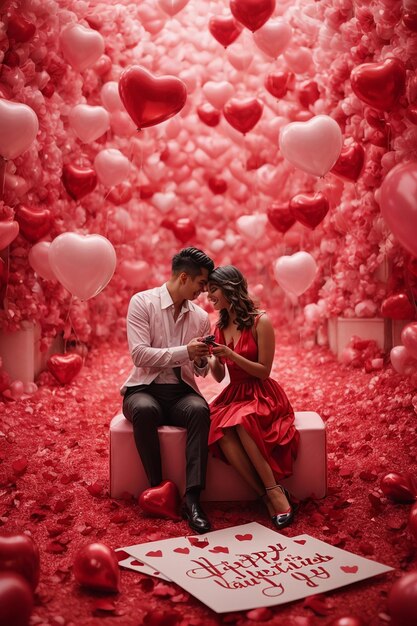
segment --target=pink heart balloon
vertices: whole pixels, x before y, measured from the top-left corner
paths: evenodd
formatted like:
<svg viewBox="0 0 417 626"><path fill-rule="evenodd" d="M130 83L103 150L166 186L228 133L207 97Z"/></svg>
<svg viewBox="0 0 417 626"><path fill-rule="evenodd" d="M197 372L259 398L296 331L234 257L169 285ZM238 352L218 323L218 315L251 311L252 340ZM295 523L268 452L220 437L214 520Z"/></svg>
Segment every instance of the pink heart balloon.
<svg viewBox="0 0 417 626"><path fill-rule="evenodd" d="M129 286L137 288L146 288L147 284L150 280L151 272L149 264L144 260L136 261L126 260L121 262L118 268L118 272L123 279L127 282Z"/></svg>
<svg viewBox="0 0 417 626"><path fill-rule="evenodd" d="M282 256L274 263L274 274L278 283L285 291L298 296L304 293L313 283L317 272L317 266L313 257L308 253L304 251L300 251L290 256Z"/></svg>
<svg viewBox="0 0 417 626"><path fill-rule="evenodd" d="M0 250L2 250L8 246L17 236L19 232L19 225L17 221L9 220L5 221L0 221Z"/></svg>
<svg viewBox="0 0 417 626"><path fill-rule="evenodd" d="M110 127L110 120L109 113L102 106L92 106L84 104L79 104L72 108L69 115L69 124L79 139L85 143L89 143L101 137Z"/></svg>
<svg viewBox="0 0 417 626"><path fill-rule="evenodd" d="M6 159L13 160L27 150L32 144L36 137L39 127L38 119L36 113L27 105L13 102L0 98L0 156Z"/></svg>
<svg viewBox="0 0 417 626"><path fill-rule="evenodd" d="M215 82L213 81L209 81L204 84L202 89L205 96L209 103L216 108L221 109L232 96L234 92L234 87L230 82L226 81Z"/></svg>
<svg viewBox="0 0 417 626"><path fill-rule="evenodd" d="M391 349L390 358L391 364L394 370L400 374L409 374L417 370L417 360L413 358L404 346L396 346Z"/></svg>
<svg viewBox="0 0 417 626"><path fill-rule="evenodd" d="M188 4L189 0L158 0L159 5L163 11L172 17L181 11Z"/></svg>
<svg viewBox="0 0 417 626"><path fill-rule="evenodd" d="M109 81L102 86L100 94L103 105L109 112L123 110L123 105L119 94L118 83L114 81Z"/></svg>
<svg viewBox="0 0 417 626"><path fill-rule="evenodd" d="M405 326L401 334L401 339L404 346L408 352L413 358L417 359L417 322L413 322Z"/></svg>
<svg viewBox="0 0 417 626"><path fill-rule="evenodd" d="M65 288L81 300L87 300L101 292L112 278L116 265L116 254L112 245L105 237L95 234L83 236L69 231L58 236L51 244L49 250L49 259L50 265L56 277Z"/></svg>
<svg viewBox="0 0 417 626"><path fill-rule="evenodd" d="M244 215L239 217L236 221L236 225L239 232L245 237L250 240L255 241L263 237L265 232L266 226L268 220L265 214L257 214L253 215Z"/></svg>
<svg viewBox="0 0 417 626"><path fill-rule="evenodd" d="M282 54L289 44L292 37L292 28L285 20L280 19L273 21L269 21L252 35L256 46L267 55L275 59L281 54Z"/></svg>
<svg viewBox="0 0 417 626"><path fill-rule="evenodd" d="M60 34L60 43L63 55L73 68L77 70L82 71L94 64L104 52L104 40L101 34L97 31L78 24L67 26Z"/></svg>
<svg viewBox="0 0 417 626"><path fill-rule="evenodd" d="M248 49L242 45L237 44L228 48L226 54L227 58L231 64L236 70L240 71L244 71L248 69L251 64L253 60L253 52Z"/></svg>
<svg viewBox="0 0 417 626"><path fill-rule="evenodd" d="M43 278L49 280L57 280L50 266L49 259L49 254L50 242L42 241L33 245L29 252L28 257L29 263L36 273Z"/></svg>
<svg viewBox="0 0 417 626"><path fill-rule="evenodd" d="M129 174L130 166L130 160L117 149L110 148L99 151L94 160L94 167L100 181L109 187L117 185L125 180Z"/></svg>
<svg viewBox="0 0 417 626"><path fill-rule="evenodd" d="M293 122L281 129L279 144L282 155L296 167L308 173L318 176L323 176L333 167L340 155L343 145L343 138L341 130L337 122L327 115L318 115L305 122Z"/></svg>

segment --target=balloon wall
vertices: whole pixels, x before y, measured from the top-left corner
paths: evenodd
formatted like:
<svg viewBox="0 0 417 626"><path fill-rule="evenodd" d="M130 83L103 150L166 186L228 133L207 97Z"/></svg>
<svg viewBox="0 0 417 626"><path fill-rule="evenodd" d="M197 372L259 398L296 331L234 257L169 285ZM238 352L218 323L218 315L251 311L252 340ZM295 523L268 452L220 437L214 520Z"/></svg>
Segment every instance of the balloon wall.
<svg viewBox="0 0 417 626"><path fill-rule="evenodd" d="M0 326L8 330L18 329L24 320L39 321L45 341L63 330L83 341L121 336L128 300L134 291L160 284L168 275L170 257L184 245L197 245L214 257L216 265L232 262L240 267L263 304L314 330L329 316L371 316L404 305L414 318L413 304L417 289L417 0L291 0L212 0L148 0L144 2L105 2L70 0L6 1L1 4L0 72ZM380 278L383 263L391 268L388 284Z"/></svg>

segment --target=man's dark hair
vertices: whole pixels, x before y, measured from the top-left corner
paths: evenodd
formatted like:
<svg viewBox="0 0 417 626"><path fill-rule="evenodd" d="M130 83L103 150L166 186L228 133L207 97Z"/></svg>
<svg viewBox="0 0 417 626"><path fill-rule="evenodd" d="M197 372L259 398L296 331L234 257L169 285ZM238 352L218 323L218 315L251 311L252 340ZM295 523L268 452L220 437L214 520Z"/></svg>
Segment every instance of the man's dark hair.
<svg viewBox="0 0 417 626"><path fill-rule="evenodd" d="M200 274L202 269L203 268L207 269L209 273L213 271L214 267L214 263L212 259L201 250L194 247L189 247L182 250L173 257L172 262L172 270L173 274L178 274L185 271L190 276L194 278Z"/></svg>

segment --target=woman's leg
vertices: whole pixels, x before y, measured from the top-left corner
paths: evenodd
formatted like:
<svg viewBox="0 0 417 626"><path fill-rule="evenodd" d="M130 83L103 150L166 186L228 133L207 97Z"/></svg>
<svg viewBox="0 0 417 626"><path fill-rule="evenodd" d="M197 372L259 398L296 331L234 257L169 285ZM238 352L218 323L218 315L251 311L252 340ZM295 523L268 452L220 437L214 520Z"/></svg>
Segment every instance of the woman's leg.
<svg viewBox="0 0 417 626"><path fill-rule="evenodd" d="M218 442L222 451L228 461L239 473L244 479L255 491L259 496L263 496L265 493L265 488L242 445L241 441L234 428L228 428L223 430L224 434L223 436Z"/></svg>
<svg viewBox="0 0 417 626"><path fill-rule="evenodd" d="M287 512L290 507L290 505L284 493L276 483L275 477L269 464L263 456L255 442L240 424L236 428L236 432L247 455L261 480L264 487L267 491L266 503L270 512L272 509L272 514Z"/></svg>

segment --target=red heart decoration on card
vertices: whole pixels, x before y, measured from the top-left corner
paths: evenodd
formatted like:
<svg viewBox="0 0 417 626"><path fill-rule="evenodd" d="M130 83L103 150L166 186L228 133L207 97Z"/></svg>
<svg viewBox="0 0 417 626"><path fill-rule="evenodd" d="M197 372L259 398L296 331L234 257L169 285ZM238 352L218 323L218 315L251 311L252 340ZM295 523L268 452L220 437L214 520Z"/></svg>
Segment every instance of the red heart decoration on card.
<svg viewBox="0 0 417 626"><path fill-rule="evenodd" d="M178 514L180 498L176 485L172 481L166 480L156 487L152 487L145 490L140 494L138 501L140 506L146 513L160 517L167 517L176 521L181 519L179 512Z"/></svg>
<svg viewBox="0 0 417 626"><path fill-rule="evenodd" d="M358 570L358 566L340 566L340 568L343 572L353 574L357 572Z"/></svg>
<svg viewBox="0 0 417 626"><path fill-rule="evenodd" d="M329 210L329 203L326 197L320 192L313 192L311 193L297 194L290 199L289 207L296 219L305 226L313 229L321 223Z"/></svg>
<svg viewBox="0 0 417 626"><path fill-rule="evenodd" d="M0 537L0 571L4 570L16 572L28 581L34 591L39 581L39 551L37 546L33 540L27 535L13 535L15 536Z"/></svg>
<svg viewBox="0 0 417 626"><path fill-rule="evenodd" d="M92 192L95 188L97 184L97 175L94 169L86 167L81 167L70 164L66 164L63 168L62 179L63 183L68 194L75 200L80 199Z"/></svg>
<svg viewBox="0 0 417 626"><path fill-rule="evenodd" d="M267 216L269 221L275 229L282 233L287 232L296 221L296 219L288 205L287 204L272 203L267 209Z"/></svg>
<svg viewBox="0 0 417 626"><path fill-rule="evenodd" d="M20 233L30 242L34 243L49 233L52 225L52 218L51 213L48 209L21 205L17 211L15 219L19 222Z"/></svg>
<svg viewBox="0 0 417 626"><path fill-rule="evenodd" d="M118 562L119 562L131 557L131 555L130 554L123 550L116 550L115 552Z"/></svg>
<svg viewBox="0 0 417 626"><path fill-rule="evenodd" d="M33 606L33 593L26 579L17 573L10 571L0 572L0 614L1 624L9 626L28 626Z"/></svg>
<svg viewBox="0 0 417 626"><path fill-rule="evenodd" d="M279 72L272 72L267 75L263 84L270 94L277 98L283 98L286 94L294 77L294 73L281 71Z"/></svg>
<svg viewBox="0 0 417 626"><path fill-rule="evenodd" d="M230 9L234 17L242 24L250 30L254 32L267 22L274 12L275 6L275 0L230 0Z"/></svg>
<svg viewBox="0 0 417 626"><path fill-rule="evenodd" d="M174 552L182 554L189 554L190 551L189 548L186 547L182 548L181 547L173 550Z"/></svg>
<svg viewBox="0 0 417 626"><path fill-rule="evenodd" d="M343 179L350 181L356 181L359 177L363 169L365 153L362 145L356 141L343 147L339 157L332 169L330 171Z"/></svg>
<svg viewBox="0 0 417 626"><path fill-rule="evenodd" d="M157 550L155 551L151 551L147 552L145 556L153 557L158 558L158 557L162 557L163 555L161 550Z"/></svg>
<svg viewBox="0 0 417 626"><path fill-rule="evenodd" d="M188 539L190 543L193 547L204 548L208 546L209 544L208 540L206 539L204 539L202 540L197 537L188 537Z"/></svg>
<svg viewBox="0 0 417 626"><path fill-rule="evenodd" d="M232 97L226 104L223 109L224 117L230 125L241 133L245 134L251 130L258 122L261 117L263 110L263 104L255 98L247 98L240 100Z"/></svg>
<svg viewBox="0 0 417 626"><path fill-rule="evenodd" d="M6 220L4 221L0 221L0 250L2 250L8 246L17 236L19 232L19 222L12 220Z"/></svg>
<svg viewBox="0 0 417 626"><path fill-rule="evenodd" d="M135 559L133 560L132 560L130 564L134 566L136 566L140 567L144 565L142 562L136 559Z"/></svg>
<svg viewBox="0 0 417 626"><path fill-rule="evenodd" d="M36 31L35 25L27 20L22 16L16 13L9 16L7 24L7 34L8 38L13 39L15 42L24 43L30 40L34 35Z"/></svg>
<svg viewBox="0 0 417 626"><path fill-rule="evenodd" d="M301 545L305 545L306 541L307 540L296 540L296 539L293 541Z"/></svg>
<svg viewBox="0 0 417 626"><path fill-rule="evenodd" d="M386 60L378 63L365 63L358 66L352 70L350 79L353 91L358 97L362 101L376 109L386 111L391 109L396 103L405 90L405 82L406 74L405 67L402 61L397 58L387 58Z"/></svg>
<svg viewBox="0 0 417 626"><path fill-rule="evenodd" d="M210 127L214 127L218 125L220 121L220 112L209 104L209 102L197 107L197 112L198 116L203 123Z"/></svg>
<svg viewBox="0 0 417 626"><path fill-rule="evenodd" d="M406 503L413 502L416 498L416 493L412 482L408 476L393 472L391 472L384 476L381 481L381 489L384 495L395 502Z"/></svg>
<svg viewBox="0 0 417 626"><path fill-rule="evenodd" d="M116 554L110 548L103 544L99 543L93 543L85 546L79 550L74 560L73 569L74 577L79 584L94 590L102 591L119 592L120 572Z"/></svg>
<svg viewBox="0 0 417 626"><path fill-rule="evenodd" d="M382 316L388 318L396 320L402 320L413 319L415 315L415 310L406 293L399 293L388 297L382 302L381 311Z"/></svg>
<svg viewBox="0 0 417 626"><path fill-rule="evenodd" d="M48 369L60 384L64 385L70 383L80 371L83 364L83 358L78 354L72 353L70 354L54 354L48 359L47 364Z"/></svg>
<svg viewBox="0 0 417 626"><path fill-rule="evenodd" d="M209 30L213 37L222 45L226 48L238 38L243 29L242 25L231 16L225 15L210 16L209 23Z"/></svg>
<svg viewBox="0 0 417 626"><path fill-rule="evenodd" d="M210 552L215 553L229 553L229 549L225 546L215 546L214 548L209 550Z"/></svg>
<svg viewBox="0 0 417 626"><path fill-rule="evenodd" d="M239 541L248 541L252 539L253 537L253 535L248 533L246 534L239 534L235 535L235 538Z"/></svg>
<svg viewBox="0 0 417 626"><path fill-rule="evenodd" d="M128 113L139 129L159 124L173 116L181 110L185 104L187 97L187 91L185 83L178 78L170 76L155 77L147 70L140 66L132 66L123 71L119 79L119 93L122 101Z"/></svg>

